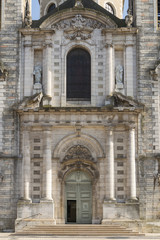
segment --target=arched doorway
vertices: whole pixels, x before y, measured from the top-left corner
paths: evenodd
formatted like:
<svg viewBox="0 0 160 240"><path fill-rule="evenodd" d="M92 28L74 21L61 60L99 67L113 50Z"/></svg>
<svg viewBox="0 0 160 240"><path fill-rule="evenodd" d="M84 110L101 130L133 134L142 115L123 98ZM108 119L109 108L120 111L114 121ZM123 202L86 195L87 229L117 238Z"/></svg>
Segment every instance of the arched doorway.
<svg viewBox="0 0 160 240"><path fill-rule="evenodd" d="M77 170L68 175L65 181L65 215L66 223L75 223L79 224L88 223L92 223L92 184L90 176L86 173L82 171Z"/></svg>

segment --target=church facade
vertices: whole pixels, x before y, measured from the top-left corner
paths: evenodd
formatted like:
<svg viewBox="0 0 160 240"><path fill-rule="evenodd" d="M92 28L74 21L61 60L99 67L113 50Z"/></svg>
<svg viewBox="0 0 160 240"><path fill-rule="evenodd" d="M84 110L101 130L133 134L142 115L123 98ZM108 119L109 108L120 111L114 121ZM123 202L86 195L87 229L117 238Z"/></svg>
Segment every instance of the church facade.
<svg viewBox="0 0 160 240"><path fill-rule="evenodd" d="M160 153L160 146L159 95L160 86L159 20L160 4L158 0L146 1L144 5L142 0L129 1L128 15L122 20L124 0L114 0L109 1L77 0L56 1L40 0L40 19L35 21L31 20L31 2L22 0L1 0L0 57L0 129L0 229L15 228L17 232L27 225L44 223L49 224L65 224L69 223L84 224L105 224L116 221L127 226L140 226L143 231L149 223L157 225L160 217L159 189Z"/></svg>

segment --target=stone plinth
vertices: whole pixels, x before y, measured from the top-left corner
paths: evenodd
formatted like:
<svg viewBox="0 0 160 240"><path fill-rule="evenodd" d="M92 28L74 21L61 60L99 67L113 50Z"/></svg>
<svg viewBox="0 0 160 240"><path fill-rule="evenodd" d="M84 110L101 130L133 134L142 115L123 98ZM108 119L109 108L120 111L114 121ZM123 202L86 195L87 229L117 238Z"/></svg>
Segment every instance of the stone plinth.
<svg viewBox="0 0 160 240"><path fill-rule="evenodd" d="M126 219L130 220L139 219L139 203L117 203L105 201L103 204L103 219L102 223L105 223L105 220L112 219Z"/></svg>
<svg viewBox="0 0 160 240"><path fill-rule="evenodd" d="M46 221L47 224L49 220L50 221L55 224L54 215L54 205L53 201L43 201L39 203L33 203L21 200L20 200L17 205L17 218L15 224L15 231L18 231L22 229L24 225L26 225L29 219L32 223L33 221L35 222L36 220L42 223L42 220Z"/></svg>

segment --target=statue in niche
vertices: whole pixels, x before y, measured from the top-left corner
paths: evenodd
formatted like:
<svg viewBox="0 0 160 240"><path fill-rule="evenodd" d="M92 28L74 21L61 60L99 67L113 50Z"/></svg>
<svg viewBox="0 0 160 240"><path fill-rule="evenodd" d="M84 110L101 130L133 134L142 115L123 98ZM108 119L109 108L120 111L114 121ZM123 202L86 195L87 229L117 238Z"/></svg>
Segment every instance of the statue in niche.
<svg viewBox="0 0 160 240"><path fill-rule="evenodd" d="M123 66L121 65L117 65L119 66L116 66L115 72L116 84L123 84L123 75L124 71L123 70Z"/></svg>
<svg viewBox="0 0 160 240"><path fill-rule="evenodd" d="M42 76L42 71L41 66L38 65L34 67L33 75L34 77L34 84L38 83L41 84Z"/></svg>

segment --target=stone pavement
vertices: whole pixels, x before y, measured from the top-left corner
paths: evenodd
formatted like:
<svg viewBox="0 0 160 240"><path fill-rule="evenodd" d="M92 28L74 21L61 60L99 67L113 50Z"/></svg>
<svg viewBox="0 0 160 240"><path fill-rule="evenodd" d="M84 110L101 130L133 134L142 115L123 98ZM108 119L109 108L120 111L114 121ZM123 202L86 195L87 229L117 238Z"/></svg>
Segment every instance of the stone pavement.
<svg viewBox="0 0 160 240"><path fill-rule="evenodd" d="M160 240L160 234L146 234L145 236L137 237L103 237L73 237L65 236L67 237L50 236L18 236L14 234L10 233L0 233L0 240L71 240L105 240L103 239L110 240Z"/></svg>

